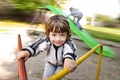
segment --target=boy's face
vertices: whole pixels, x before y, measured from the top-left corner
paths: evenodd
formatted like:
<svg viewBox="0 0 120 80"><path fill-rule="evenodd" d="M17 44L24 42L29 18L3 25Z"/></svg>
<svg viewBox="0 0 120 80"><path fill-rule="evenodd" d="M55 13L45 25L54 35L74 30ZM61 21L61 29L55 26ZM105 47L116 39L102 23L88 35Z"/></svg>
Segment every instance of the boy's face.
<svg viewBox="0 0 120 80"><path fill-rule="evenodd" d="M62 33L60 33L50 32L49 34L49 38L52 44L54 44L56 46L60 46L66 42L67 37L67 33L66 32Z"/></svg>

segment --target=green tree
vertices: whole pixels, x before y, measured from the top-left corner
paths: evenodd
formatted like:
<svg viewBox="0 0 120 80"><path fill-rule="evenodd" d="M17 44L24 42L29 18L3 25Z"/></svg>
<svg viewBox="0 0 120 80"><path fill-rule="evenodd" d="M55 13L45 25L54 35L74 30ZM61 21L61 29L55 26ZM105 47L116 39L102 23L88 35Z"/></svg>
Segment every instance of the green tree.
<svg viewBox="0 0 120 80"><path fill-rule="evenodd" d="M101 14L96 14L95 17L95 21L100 22L104 22L110 20L112 18L110 16Z"/></svg>
<svg viewBox="0 0 120 80"><path fill-rule="evenodd" d="M0 17L2 17L2 21L4 19L8 19L20 21L29 21L27 22L31 21L34 16L36 12L36 11L40 11L40 15L43 14L42 16L45 16L46 11L44 10L42 10L38 9L40 10L37 9L46 5L50 5L61 8L62 10L62 4L66 4L67 1L70 1L68 0L0 0L0 15L1 13Z"/></svg>
<svg viewBox="0 0 120 80"><path fill-rule="evenodd" d="M21 12L27 13L31 11L34 11L38 8L49 4L50 5L61 7L60 5L65 3L65 2L69 0L11 0L12 2L13 9L17 10Z"/></svg>
<svg viewBox="0 0 120 80"><path fill-rule="evenodd" d="M104 24L104 26L109 27L115 27L117 23L118 25L119 21L119 17L117 18L112 18L109 16L108 15L96 14L95 17L95 21L98 22L103 22Z"/></svg>
<svg viewBox="0 0 120 80"><path fill-rule="evenodd" d="M119 24L120 24L120 12L119 15L117 19Z"/></svg>
<svg viewBox="0 0 120 80"><path fill-rule="evenodd" d="M87 17L86 20L87 21L91 21L91 17Z"/></svg>

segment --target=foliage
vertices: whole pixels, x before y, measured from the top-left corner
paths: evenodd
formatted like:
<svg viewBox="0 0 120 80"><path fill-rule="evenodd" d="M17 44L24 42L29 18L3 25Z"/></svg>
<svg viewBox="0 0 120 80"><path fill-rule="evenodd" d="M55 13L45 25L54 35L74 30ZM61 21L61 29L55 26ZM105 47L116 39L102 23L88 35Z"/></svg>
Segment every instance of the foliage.
<svg viewBox="0 0 120 80"><path fill-rule="evenodd" d="M118 20L120 20L118 16L118 18L113 18L107 15L100 14L96 14L94 18L94 22L99 22L103 25L101 26L110 27L114 27L118 24L119 24L120 21ZM89 22L91 22L92 18L93 17L88 17L85 19ZM89 24L91 23L87 23Z"/></svg>
<svg viewBox="0 0 120 80"><path fill-rule="evenodd" d="M91 17L87 17L86 20L87 21L91 21Z"/></svg>
<svg viewBox="0 0 120 80"><path fill-rule="evenodd" d="M120 14L117 19L119 24L120 24Z"/></svg>
<svg viewBox="0 0 120 80"><path fill-rule="evenodd" d="M117 19L110 19L108 20L107 20L103 23L105 23L105 27L112 27L117 26L115 25L119 22L118 21Z"/></svg>
<svg viewBox="0 0 120 80"><path fill-rule="evenodd" d="M34 31L29 32L29 35L33 35L38 36L40 35L40 32L38 31L32 30Z"/></svg>
<svg viewBox="0 0 120 80"><path fill-rule="evenodd" d="M107 15L97 14L95 16L95 21L99 22L103 22L107 21L111 19L111 17Z"/></svg>
<svg viewBox="0 0 120 80"><path fill-rule="evenodd" d="M31 11L35 11L36 9L45 5L49 5L47 4L51 5L60 7L62 7L57 5L63 4L64 4L65 1L68 1L66 0L58 0L60 1L56 0L58 1L54 0L11 0L12 2L13 7L16 11L17 10L21 12L25 12L26 13ZM59 1L59 4L58 3Z"/></svg>

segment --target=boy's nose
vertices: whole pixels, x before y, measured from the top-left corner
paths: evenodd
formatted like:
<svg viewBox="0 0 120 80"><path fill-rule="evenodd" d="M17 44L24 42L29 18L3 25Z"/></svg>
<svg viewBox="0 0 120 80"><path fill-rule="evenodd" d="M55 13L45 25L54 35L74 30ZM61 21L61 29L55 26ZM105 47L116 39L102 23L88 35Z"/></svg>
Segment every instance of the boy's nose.
<svg viewBox="0 0 120 80"><path fill-rule="evenodd" d="M60 40L60 36L58 36L57 35L56 40Z"/></svg>

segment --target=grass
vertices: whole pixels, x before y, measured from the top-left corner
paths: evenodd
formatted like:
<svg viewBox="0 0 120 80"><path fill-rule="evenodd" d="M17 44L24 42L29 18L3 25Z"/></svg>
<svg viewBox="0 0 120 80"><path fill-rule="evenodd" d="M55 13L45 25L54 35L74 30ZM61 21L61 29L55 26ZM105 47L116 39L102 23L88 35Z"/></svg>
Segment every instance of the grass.
<svg viewBox="0 0 120 80"><path fill-rule="evenodd" d="M9 30L5 29L0 29L0 32L7 32Z"/></svg>
<svg viewBox="0 0 120 80"><path fill-rule="evenodd" d="M91 35L95 38L107 40L115 42L119 42L120 44L120 28L113 28L99 27L91 26L87 26L83 28Z"/></svg>
<svg viewBox="0 0 120 80"><path fill-rule="evenodd" d="M26 23L20 22L16 22L8 20L4 20L6 21L0 21L0 27L10 27L15 28L13 27L18 28L24 27L22 28L27 27L30 26Z"/></svg>
<svg viewBox="0 0 120 80"><path fill-rule="evenodd" d="M0 21L0 27L4 27L5 29L0 28L0 32L6 31L10 31L6 28L24 28L35 27L33 28L37 27L37 29L45 30L44 29L44 25L42 24L39 25L39 27L36 25L31 25L27 23L22 22L18 22L7 20L3 21Z"/></svg>

